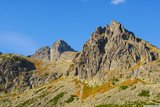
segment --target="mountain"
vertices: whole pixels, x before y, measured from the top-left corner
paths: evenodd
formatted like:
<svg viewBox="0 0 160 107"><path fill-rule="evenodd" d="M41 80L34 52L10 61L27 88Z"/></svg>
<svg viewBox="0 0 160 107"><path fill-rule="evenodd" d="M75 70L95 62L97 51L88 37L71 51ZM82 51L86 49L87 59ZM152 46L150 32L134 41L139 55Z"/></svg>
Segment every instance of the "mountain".
<svg viewBox="0 0 160 107"><path fill-rule="evenodd" d="M61 40L55 42L51 47L47 46L41 48L37 51L31 57L27 57L18 55L10 54L0 54L0 82L1 83L0 90L0 106L27 107L89 107L127 107L131 107L147 105L156 105L160 104L160 49L159 49L148 42L139 38L135 36L135 34L127 30L121 23L114 21L113 20L111 24L104 27L98 27L89 40L84 44L82 52L77 52L68 45L65 41Z"/></svg>
<svg viewBox="0 0 160 107"><path fill-rule="evenodd" d="M61 54L67 51L70 51L75 52L75 50L70 47L65 41L61 40L57 41L56 41L51 48L51 60L54 61L58 60L60 58Z"/></svg>
<svg viewBox="0 0 160 107"><path fill-rule="evenodd" d="M111 72L112 73L115 72L117 78L126 78L124 74L126 74L126 72L130 72L131 74L126 75L129 76L127 77L148 79L148 77L144 77L143 75L147 74L148 68L147 64L159 59L160 55L160 53L159 49L147 42L141 39L136 37L133 33L127 30L119 23L115 21L112 21L111 26L107 25L106 27L102 28L103 27L98 27L96 31L92 34L91 38L87 41L83 48L83 50L80 57L78 58L81 59L77 62L77 66L76 66L78 74L81 79L92 78L96 76L97 79L104 79L104 81L108 81L108 80L113 78L113 76L109 76ZM159 77L154 76L156 77L154 78L154 82L158 82L160 81L156 81ZM125 72L123 74L123 71L127 71Z"/></svg>
<svg viewBox="0 0 160 107"><path fill-rule="evenodd" d="M32 57L38 60L52 61L56 61L60 59L61 57L63 58L68 55L67 59L68 58L74 59L74 57L76 57L76 53L77 53L74 49L70 48L72 47L70 46L63 40L59 40L57 41L53 44L51 48L48 46L43 47L41 48L37 51L35 53ZM68 54L71 53L72 55L70 55L70 58ZM75 55L73 55L74 53Z"/></svg>

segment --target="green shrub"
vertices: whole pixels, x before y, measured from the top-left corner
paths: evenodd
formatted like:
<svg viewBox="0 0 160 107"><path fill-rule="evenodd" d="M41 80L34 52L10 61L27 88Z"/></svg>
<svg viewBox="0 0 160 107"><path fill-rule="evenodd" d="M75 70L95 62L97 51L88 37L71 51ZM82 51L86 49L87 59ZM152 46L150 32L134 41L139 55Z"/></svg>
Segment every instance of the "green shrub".
<svg viewBox="0 0 160 107"><path fill-rule="evenodd" d="M120 86L120 90L125 90L130 87L126 86Z"/></svg>
<svg viewBox="0 0 160 107"><path fill-rule="evenodd" d="M115 85L119 80L115 78L113 79L112 80L112 85Z"/></svg>
<svg viewBox="0 0 160 107"><path fill-rule="evenodd" d="M36 101L36 99L30 99L16 106L17 107L26 107L27 105L27 107Z"/></svg>
<svg viewBox="0 0 160 107"><path fill-rule="evenodd" d="M39 98L43 98L49 94L48 92L44 92L40 94L42 95L39 96Z"/></svg>
<svg viewBox="0 0 160 107"><path fill-rule="evenodd" d="M149 97L150 95L149 96L149 91L147 90L142 90L141 93L140 92L138 96Z"/></svg>
<svg viewBox="0 0 160 107"><path fill-rule="evenodd" d="M111 96L107 96L106 98L111 98Z"/></svg>
<svg viewBox="0 0 160 107"><path fill-rule="evenodd" d="M57 104L59 99L63 97L65 93L64 92L60 92L62 93L57 94L54 98L49 101L48 103L51 103L53 106Z"/></svg>
<svg viewBox="0 0 160 107"><path fill-rule="evenodd" d="M69 103L70 103L74 101L77 96L75 95L71 95L69 99L64 102Z"/></svg>

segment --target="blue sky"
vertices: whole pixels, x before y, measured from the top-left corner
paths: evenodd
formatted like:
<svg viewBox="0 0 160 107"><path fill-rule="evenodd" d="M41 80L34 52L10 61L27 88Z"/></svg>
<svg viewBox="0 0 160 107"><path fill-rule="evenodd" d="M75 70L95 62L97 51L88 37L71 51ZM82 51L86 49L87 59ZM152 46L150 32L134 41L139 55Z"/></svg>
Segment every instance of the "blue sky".
<svg viewBox="0 0 160 107"><path fill-rule="evenodd" d="M32 54L39 48L46 45L51 46L54 41L61 39L65 40L69 44L75 49L79 51L82 50L83 45L90 37L92 33L99 25L104 26L107 24L110 24L111 20L116 20L120 22L129 30L135 33L135 35L141 38L150 42L158 47L160 47L160 14L160 0L0 0L0 52L7 53L14 53L21 54L25 55Z"/></svg>

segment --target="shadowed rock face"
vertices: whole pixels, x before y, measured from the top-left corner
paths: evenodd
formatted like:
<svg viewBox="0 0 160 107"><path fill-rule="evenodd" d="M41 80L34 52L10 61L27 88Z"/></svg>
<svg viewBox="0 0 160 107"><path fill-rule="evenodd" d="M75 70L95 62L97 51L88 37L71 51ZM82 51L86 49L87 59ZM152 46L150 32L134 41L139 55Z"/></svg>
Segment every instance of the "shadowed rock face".
<svg viewBox="0 0 160 107"><path fill-rule="evenodd" d="M5 55L0 55L0 85L1 83L0 91L3 91L7 92L14 88L17 85L15 84L19 84L20 86L20 82L23 83L24 86L21 88L25 88L25 86L29 86L29 79L31 75L32 74L28 71L34 70L36 69L33 63L32 63L28 61L22 57L16 55L8 54L3 54ZM21 76L21 80L20 78ZM23 78L25 79L22 79Z"/></svg>
<svg viewBox="0 0 160 107"><path fill-rule="evenodd" d="M83 48L83 50L79 59L80 59L77 63L77 65L76 65L80 78L89 78L94 76L99 73L100 70L110 71L119 70L123 70L128 69L132 66L139 62L143 61L144 62L151 62L159 58L159 53L153 50L153 48L157 49L157 48L147 42L136 37L135 37L133 33L128 31L119 23L115 21L112 21L111 26L107 25L106 27L102 28L103 27L98 27L96 31L94 32L92 36L86 43Z"/></svg>
<svg viewBox="0 0 160 107"><path fill-rule="evenodd" d="M35 59L39 60L43 60L47 61L50 60L50 48L47 46L40 48L38 51L37 50L33 56Z"/></svg>
<svg viewBox="0 0 160 107"><path fill-rule="evenodd" d="M55 42L51 48L51 52L50 57L51 57L51 61L57 61L60 57L63 52L69 51L73 51L74 53L74 49L71 48L65 41L61 40L60 40L56 42Z"/></svg>
<svg viewBox="0 0 160 107"><path fill-rule="evenodd" d="M3 52L0 52L0 56L2 53Z"/></svg>

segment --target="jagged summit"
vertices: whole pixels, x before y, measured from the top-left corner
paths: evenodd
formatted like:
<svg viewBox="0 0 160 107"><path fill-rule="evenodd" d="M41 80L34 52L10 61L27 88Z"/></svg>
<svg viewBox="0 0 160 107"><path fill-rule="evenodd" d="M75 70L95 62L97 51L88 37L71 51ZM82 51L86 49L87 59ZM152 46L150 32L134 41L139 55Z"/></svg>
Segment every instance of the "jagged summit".
<svg viewBox="0 0 160 107"><path fill-rule="evenodd" d="M49 46L45 46L41 48L37 51L35 53L33 56L34 58L38 60L51 61L56 61L61 58L62 53L67 52L69 51L74 52L76 51L70 47L72 46L70 46L63 40L59 40L57 41L53 44L51 48ZM63 57L66 56L66 53L65 54L64 56L63 54ZM72 57L71 59L74 57L70 56ZM67 56L69 56L68 54Z"/></svg>
<svg viewBox="0 0 160 107"><path fill-rule="evenodd" d="M107 26L103 28L100 26L96 29L95 33L99 34L106 33L108 32L106 31L109 31L115 33L114 35L118 35L123 32L125 32L125 30L124 26L120 23L114 20L113 19L110 25L105 25Z"/></svg>
<svg viewBox="0 0 160 107"><path fill-rule="evenodd" d="M140 62L144 64L145 63L151 62L159 58L160 53L154 50L158 50L157 48L145 41L138 38L131 32L130 32L123 27L123 25L118 22L114 21L112 21L111 25L107 25L106 27L102 28L103 27L98 27L91 37L86 43L83 48L83 50L79 59L80 59L77 63L77 68L76 68L79 73L80 78L88 78L96 76L94 75L104 76L103 73L109 71L117 71L121 70L122 71L130 68ZM99 72L102 71L104 72Z"/></svg>
<svg viewBox="0 0 160 107"><path fill-rule="evenodd" d="M114 32L117 36L119 34L125 32L125 30L122 24L113 20L111 23L110 27L110 31Z"/></svg>
<svg viewBox="0 0 160 107"><path fill-rule="evenodd" d="M63 40L61 39L56 41L53 43L53 47L55 45L60 45L64 44L67 45L65 44L69 45Z"/></svg>
<svg viewBox="0 0 160 107"><path fill-rule="evenodd" d="M70 46L63 40L59 40L57 41L52 45L51 50L51 60L54 61L58 60L63 52L70 51L76 51L70 47L72 46Z"/></svg>

